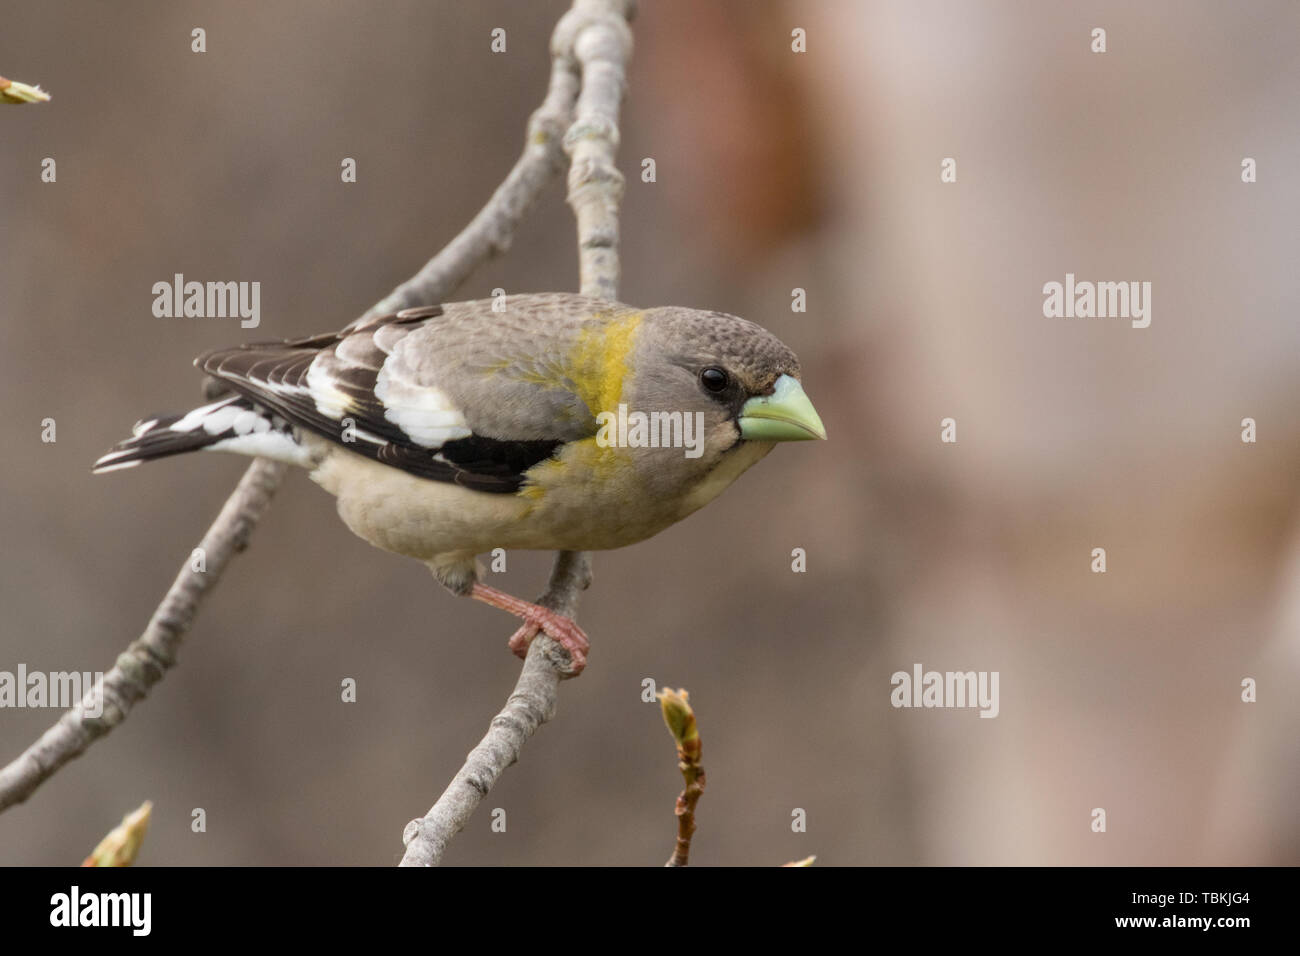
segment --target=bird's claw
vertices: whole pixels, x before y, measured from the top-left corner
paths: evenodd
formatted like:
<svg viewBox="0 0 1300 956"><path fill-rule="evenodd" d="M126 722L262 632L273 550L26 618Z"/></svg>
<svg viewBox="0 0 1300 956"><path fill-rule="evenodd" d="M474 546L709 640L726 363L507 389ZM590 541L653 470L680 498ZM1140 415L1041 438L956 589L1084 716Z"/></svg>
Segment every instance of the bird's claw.
<svg viewBox="0 0 1300 956"><path fill-rule="evenodd" d="M560 644L568 653L571 663L571 675L576 676L585 668L589 642L585 633L572 619L548 610L545 615L529 615L522 626L516 630L509 640L508 645L517 656L524 658L533 639L541 632Z"/></svg>

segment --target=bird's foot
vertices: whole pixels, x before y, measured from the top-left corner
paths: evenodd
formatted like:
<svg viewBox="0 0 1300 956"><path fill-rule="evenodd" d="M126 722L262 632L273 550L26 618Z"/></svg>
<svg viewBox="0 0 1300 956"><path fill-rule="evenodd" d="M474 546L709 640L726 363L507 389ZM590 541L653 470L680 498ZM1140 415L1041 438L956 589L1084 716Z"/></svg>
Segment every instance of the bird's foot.
<svg viewBox="0 0 1300 956"><path fill-rule="evenodd" d="M533 622L528 620L509 639L508 646L520 658L526 657L528 649L535 637L540 633L545 633L559 644L568 652L572 665L572 675L576 677L585 667L587 654L589 650L589 642L584 632L572 619L549 611L549 617L544 621Z"/></svg>
<svg viewBox="0 0 1300 956"><path fill-rule="evenodd" d="M571 658L571 676L576 676L585 668L589 642L583 630L570 618L540 605L528 602L486 585L476 582L471 593L472 597L522 618L524 623L509 639L508 646L519 658L524 658L531 643L538 633L544 633L563 647Z"/></svg>
<svg viewBox="0 0 1300 956"><path fill-rule="evenodd" d="M516 630L509 639L508 644L509 649L517 656L521 658L526 657L527 651L532 641L540 632L540 627L536 624L525 623Z"/></svg>

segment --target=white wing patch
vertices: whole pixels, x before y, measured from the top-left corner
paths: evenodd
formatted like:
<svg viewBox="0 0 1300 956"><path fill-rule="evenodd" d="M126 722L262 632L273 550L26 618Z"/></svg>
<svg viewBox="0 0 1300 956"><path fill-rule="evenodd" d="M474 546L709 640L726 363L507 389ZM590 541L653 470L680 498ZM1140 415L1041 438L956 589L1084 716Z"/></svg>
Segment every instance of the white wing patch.
<svg viewBox="0 0 1300 956"><path fill-rule="evenodd" d="M334 379L325 361L319 355L309 366L306 376L307 388L318 412L325 417L338 421L343 418L351 407L352 403L350 396L335 385Z"/></svg>
<svg viewBox="0 0 1300 956"><path fill-rule="evenodd" d="M233 404L238 401L238 396L232 396L214 403L197 407L169 426L172 432L189 432L202 427L206 433L213 435L218 434L230 428L243 410ZM156 419L149 422L139 422L133 432L137 438L157 423Z"/></svg>
<svg viewBox="0 0 1300 956"><path fill-rule="evenodd" d="M295 441L291 434L270 430L268 422L268 427L240 434L235 437L221 440L207 446L203 450L228 452L255 457L262 457L309 469L315 466L315 462L309 449Z"/></svg>
<svg viewBox="0 0 1300 956"><path fill-rule="evenodd" d="M437 448L450 441L470 436L472 432L464 416L445 393L433 386L414 384L404 379L395 358L390 358L378 372L374 393L384 407L385 418L404 432L416 443L427 448Z"/></svg>

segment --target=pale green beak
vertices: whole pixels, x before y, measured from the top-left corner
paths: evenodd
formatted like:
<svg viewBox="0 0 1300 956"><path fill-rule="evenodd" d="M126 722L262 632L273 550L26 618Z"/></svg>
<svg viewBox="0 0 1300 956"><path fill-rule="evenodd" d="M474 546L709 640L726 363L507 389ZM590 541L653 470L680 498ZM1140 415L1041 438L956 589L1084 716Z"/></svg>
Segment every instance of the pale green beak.
<svg viewBox="0 0 1300 956"><path fill-rule="evenodd" d="M798 381L789 375L782 375L776 380L773 394L751 398L742 406L738 424L743 439L769 442L826 439L826 432L820 417Z"/></svg>

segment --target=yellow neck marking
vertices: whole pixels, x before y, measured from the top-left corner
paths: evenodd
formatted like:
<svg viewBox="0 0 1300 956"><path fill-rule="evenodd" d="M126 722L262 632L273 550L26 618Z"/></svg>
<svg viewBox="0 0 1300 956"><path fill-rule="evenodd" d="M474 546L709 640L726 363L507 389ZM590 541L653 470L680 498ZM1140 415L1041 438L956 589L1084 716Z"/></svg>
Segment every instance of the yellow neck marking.
<svg viewBox="0 0 1300 956"><path fill-rule="evenodd" d="M643 315L639 312L633 312L605 322L594 322L584 327L579 333L577 344L569 356L570 375L578 395L587 406L593 417L602 411L616 412L624 390L624 383L629 371L629 359Z"/></svg>
<svg viewBox="0 0 1300 956"><path fill-rule="evenodd" d="M631 312L609 320L592 322L581 329L576 344L568 356L565 370L577 395L587 407L593 418L602 411L616 412L630 368L629 360L643 316L642 312ZM617 477L619 459L616 448L597 446L594 436L568 443L557 457L541 462L528 471L528 482L518 491L519 496L540 503L551 486L562 483L566 473L577 473L586 481L608 482Z"/></svg>

